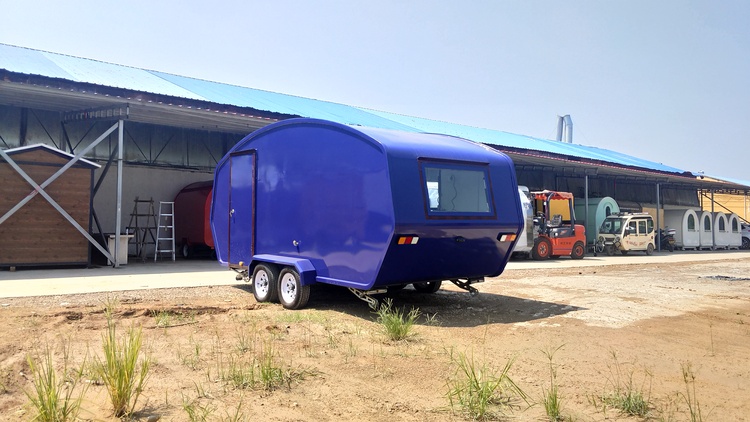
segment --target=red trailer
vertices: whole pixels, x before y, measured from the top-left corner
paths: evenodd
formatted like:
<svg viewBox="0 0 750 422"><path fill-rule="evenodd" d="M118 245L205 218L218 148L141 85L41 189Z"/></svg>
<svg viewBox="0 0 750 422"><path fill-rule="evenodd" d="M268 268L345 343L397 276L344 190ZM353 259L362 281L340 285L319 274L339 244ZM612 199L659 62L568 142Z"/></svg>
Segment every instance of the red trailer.
<svg viewBox="0 0 750 422"><path fill-rule="evenodd" d="M175 196L174 203L175 239L179 244L183 258L192 258L198 256L212 256L214 252L214 243L209 221L213 186L213 181L192 183L186 186Z"/></svg>

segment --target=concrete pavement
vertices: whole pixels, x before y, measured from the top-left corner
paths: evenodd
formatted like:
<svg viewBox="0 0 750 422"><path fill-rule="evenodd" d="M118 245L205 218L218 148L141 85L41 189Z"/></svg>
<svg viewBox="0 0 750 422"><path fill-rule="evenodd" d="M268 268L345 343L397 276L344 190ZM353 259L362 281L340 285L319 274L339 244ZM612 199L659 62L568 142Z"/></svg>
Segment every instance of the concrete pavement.
<svg viewBox="0 0 750 422"><path fill-rule="evenodd" d="M74 294L131 290L220 285L234 285L242 282L235 281L235 273L214 261L206 260L194 260L162 261L156 262L148 261L144 263L131 260L128 264L119 268L105 267L81 269L44 269L32 270L20 269L14 272L0 269L0 298ZM750 251L681 251L656 253L651 256L634 252L626 256L599 256L587 255L583 260L572 260L566 257L547 261L521 260L512 260L505 270L546 269L654 263L666 263L671 264L718 260L726 260L729 266L733 260L750 259Z"/></svg>

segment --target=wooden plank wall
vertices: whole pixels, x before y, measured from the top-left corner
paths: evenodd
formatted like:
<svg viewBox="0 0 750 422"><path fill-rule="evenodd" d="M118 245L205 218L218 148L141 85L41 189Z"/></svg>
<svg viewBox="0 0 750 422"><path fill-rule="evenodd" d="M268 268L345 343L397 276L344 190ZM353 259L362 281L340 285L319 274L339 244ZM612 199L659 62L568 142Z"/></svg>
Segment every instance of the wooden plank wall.
<svg viewBox="0 0 750 422"><path fill-rule="evenodd" d="M0 266L72 264L87 264L89 260L89 242L45 199L38 194L0 226ZM44 190L85 229L89 228L90 197L92 172L90 168L72 167ZM41 184L69 160L44 150L32 150L15 154L11 157L36 183ZM33 188L4 160L0 160L0 216L4 214L32 192Z"/></svg>

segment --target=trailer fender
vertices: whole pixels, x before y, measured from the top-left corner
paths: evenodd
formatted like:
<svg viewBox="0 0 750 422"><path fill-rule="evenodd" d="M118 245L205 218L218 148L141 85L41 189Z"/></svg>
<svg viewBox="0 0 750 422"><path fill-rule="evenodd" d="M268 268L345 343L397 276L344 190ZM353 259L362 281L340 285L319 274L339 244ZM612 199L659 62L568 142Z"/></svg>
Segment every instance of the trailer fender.
<svg viewBox="0 0 750 422"><path fill-rule="evenodd" d="M293 266L300 276L301 285L310 285L316 283L317 273L311 261L306 259L267 254L254 255L251 267L252 268L259 263L263 262L276 264L282 266Z"/></svg>

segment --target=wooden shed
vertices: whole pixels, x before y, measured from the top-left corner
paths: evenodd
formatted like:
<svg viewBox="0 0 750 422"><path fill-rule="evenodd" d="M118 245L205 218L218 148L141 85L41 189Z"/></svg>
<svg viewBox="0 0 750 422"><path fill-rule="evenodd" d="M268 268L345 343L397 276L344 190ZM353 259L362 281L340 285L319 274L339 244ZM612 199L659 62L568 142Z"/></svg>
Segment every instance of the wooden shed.
<svg viewBox="0 0 750 422"><path fill-rule="evenodd" d="M90 263L89 241L46 199L40 194L33 195L35 190L9 162L0 157L0 226L0 267L59 265L86 265ZM80 159L43 190L84 229L90 232L94 170L100 166L89 161ZM41 144L5 150L6 154L35 182L40 186L73 158L69 153ZM33 198L7 218L7 213L32 194Z"/></svg>

